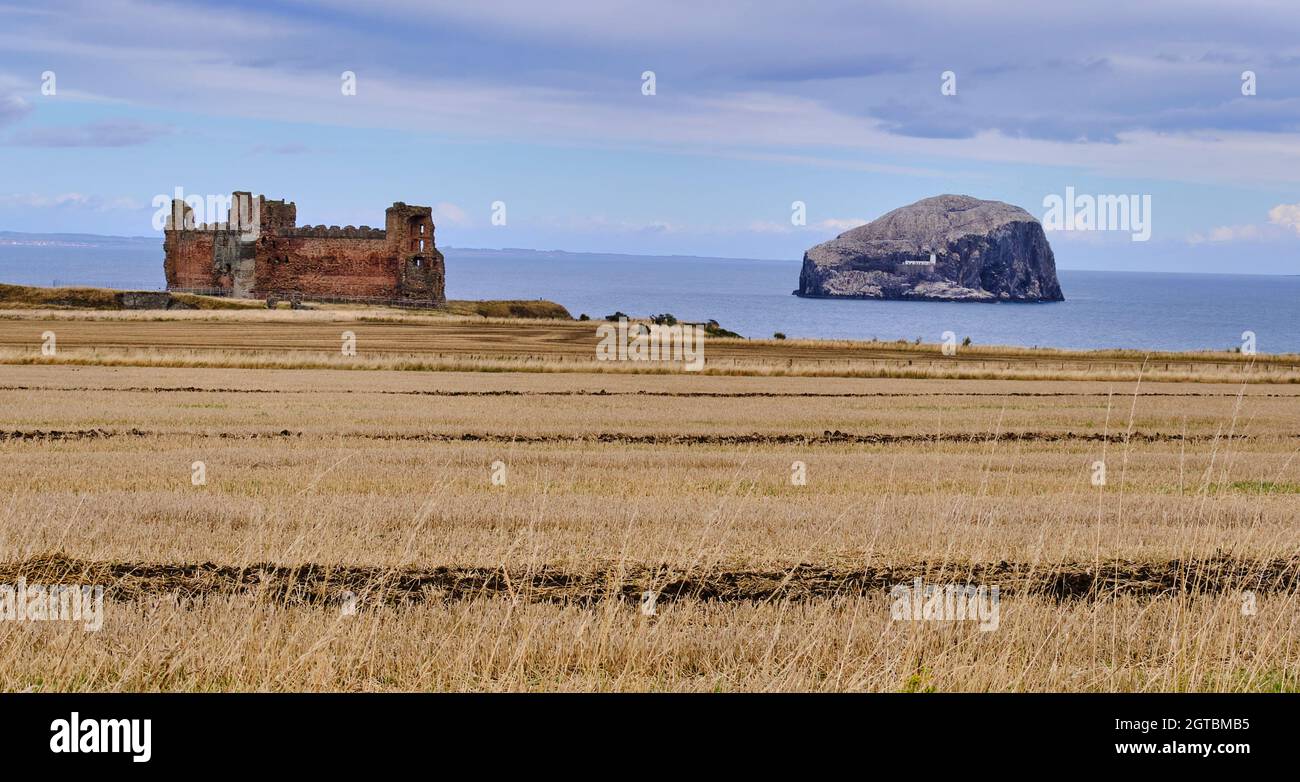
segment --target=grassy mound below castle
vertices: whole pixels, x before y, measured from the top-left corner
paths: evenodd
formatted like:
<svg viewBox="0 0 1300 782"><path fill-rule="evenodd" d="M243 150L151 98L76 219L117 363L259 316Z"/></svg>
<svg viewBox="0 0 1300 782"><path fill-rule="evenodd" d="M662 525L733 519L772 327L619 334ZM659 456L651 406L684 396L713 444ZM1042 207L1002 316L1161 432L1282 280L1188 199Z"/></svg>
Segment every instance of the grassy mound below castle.
<svg viewBox="0 0 1300 782"><path fill-rule="evenodd" d="M90 287L46 287L0 284L0 309L136 310L246 310L267 309L265 301L160 291L128 291ZM454 300L433 311L456 315L492 318L573 319L567 309L558 303L540 300L494 300L476 301ZM390 309L381 305L344 303L319 304L307 299L302 303L306 309ZM289 308L289 301L278 303L277 308Z"/></svg>

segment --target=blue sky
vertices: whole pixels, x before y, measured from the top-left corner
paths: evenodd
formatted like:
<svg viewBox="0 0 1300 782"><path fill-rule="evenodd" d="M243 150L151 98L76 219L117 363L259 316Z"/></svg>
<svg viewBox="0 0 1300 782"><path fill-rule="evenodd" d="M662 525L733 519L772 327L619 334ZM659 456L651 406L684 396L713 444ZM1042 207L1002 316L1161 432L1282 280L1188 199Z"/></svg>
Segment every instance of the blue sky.
<svg viewBox="0 0 1300 782"><path fill-rule="evenodd" d="M797 259L806 248L905 203L949 191L1008 201L1043 217L1045 196L1065 193L1151 195L1151 240L1134 243L1127 232L1050 232L1061 268L1300 273L1300 16L1292 2L1095 2L1087 4L998 2L547 2L447 3L398 0L305 3L69 2L0 2L0 230L149 235L157 195L253 191L297 201L300 223L380 225L391 201L434 205L440 245ZM806 226L790 223L794 201L806 203ZM341 94L344 71L356 73L356 95ZM506 204L506 225L492 225L492 204ZM1255 73L1256 94L1242 95L1242 73ZM943 72L955 75L956 94L942 95ZM654 71L655 95L643 94L643 72ZM54 95L42 93L45 72L54 73Z"/></svg>

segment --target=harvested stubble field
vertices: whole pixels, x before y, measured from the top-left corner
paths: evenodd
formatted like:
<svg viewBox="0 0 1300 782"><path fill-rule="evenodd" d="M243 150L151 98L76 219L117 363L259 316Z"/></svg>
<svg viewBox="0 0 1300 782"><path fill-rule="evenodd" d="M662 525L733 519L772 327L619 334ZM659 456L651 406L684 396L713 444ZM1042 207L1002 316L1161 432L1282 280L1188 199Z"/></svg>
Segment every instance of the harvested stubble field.
<svg viewBox="0 0 1300 782"><path fill-rule="evenodd" d="M1294 357L1158 356L1091 355L984 348L956 361L931 346L706 343L706 361L724 364L719 374L637 373L592 361L595 324L399 318L380 323L340 313L264 313L166 319L28 314L0 320L0 497L0 582L104 584L105 626L92 633L71 622L0 622L0 688L23 690L463 689L604 690L1292 690L1300 686L1300 535L1300 394ZM893 621L889 588L919 578L926 583L998 585L1002 599L996 631L968 621ZM340 329L357 332L357 357L337 356ZM57 332L59 355L40 356L40 334ZM639 609L644 591L658 595L653 617ZM435 355L465 371L428 371ZM205 463L206 485L192 485L193 462ZM1106 463L1106 485L1093 485L1096 461ZM792 482L794 462L806 466L806 486ZM870 362L898 377L867 377ZM342 610L347 592L356 596L356 614Z"/></svg>
<svg viewBox="0 0 1300 782"><path fill-rule="evenodd" d="M245 310L154 311L0 310L0 362L140 366L317 369L471 370L476 371L669 374L680 370L653 362L596 362L596 321L475 317L438 311L425 314L381 309L295 311ZM938 343L709 339L704 374L815 377L865 377L985 379L1081 379L1300 384L1300 354L1244 356L1228 352L1173 353L1150 355L1134 351L1078 352L966 345L953 356L944 356ZM56 333L59 355L53 360L39 350L45 331ZM344 330L356 335L357 355L345 357L339 349Z"/></svg>

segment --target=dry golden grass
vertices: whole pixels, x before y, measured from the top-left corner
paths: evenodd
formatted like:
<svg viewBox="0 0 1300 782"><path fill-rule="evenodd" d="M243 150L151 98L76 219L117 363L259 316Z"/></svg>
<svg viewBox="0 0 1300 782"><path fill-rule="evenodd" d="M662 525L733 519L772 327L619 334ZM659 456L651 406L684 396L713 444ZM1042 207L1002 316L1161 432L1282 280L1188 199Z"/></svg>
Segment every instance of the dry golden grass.
<svg viewBox="0 0 1300 782"><path fill-rule="evenodd" d="M362 310L188 312L0 311L0 363L179 367L528 372L673 374L682 371L679 364L655 362L609 362L596 360L597 322L459 315L451 313L370 309ZM1289 354L1244 356L1230 353L1139 353L1131 351L1064 351L982 346L960 348L955 356L945 356L936 344L749 340L707 338L703 374L727 376L1083 380L1251 383L1300 383L1300 356ZM41 334L55 332L59 354L48 357L41 352ZM341 354L343 332L356 334L356 355Z"/></svg>
<svg viewBox="0 0 1300 782"><path fill-rule="evenodd" d="M113 572L104 630L93 634L62 623L0 623L0 689L1057 690L1291 690L1300 686L1296 617L1296 510L1300 502L1300 389L1286 384L1069 381L877 379L524 372L418 372L0 364L0 570L73 561L69 575ZM922 567L941 582L995 574L1005 589L999 629L982 633L970 623L891 622L887 595L852 574ZM265 578L270 566L362 568L400 580L446 568L494 579L492 590L414 592L343 615L333 599L302 601ZM402 352L431 335L469 345L509 339L510 330L442 331L400 322L371 337ZM635 597L644 586L665 591L672 583L692 585L665 597L654 618L641 615ZM181 577L206 562L227 570L229 584L197 588ZM178 580L131 581L158 565L175 565ZM1099 585L1064 595L1024 587L1063 582ZM250 321L245 341L287 338ZM115 344L139 338L126 329L96 337ZM205 462L207 484L191 485L194 461ZM790 482L795 461L807 465L807 485ZM1098 460L1107 464L1106 486L1090 482ZM220 328L208 334L215 345L240 338ZM505 464L506 485L493 485L494 461ZM195 340L199 326L184 327L170 340ZM313 586L332 596L342 582ZM762 584L756 598L735 587Z"/></svg>
<svg viewBox="0 0 1300 782"><path fill-rule="evenodd" d="M684 691L1293 691L1298 687L1296 597L1260 598L1255 616L1243 616L1235 596L1061 604L1042 598L1004 599L1000 629L984 633L968 625L891 622L887 597L877 596L785 604L674 603L648 618L619 600L583 607L500 599L366 609L344 617L337 608L283 607L252 597L221 598L181 607L167 600L113 605L103 631L91 634L70 626L19 624L5 630L3 686L44 691L124 690L239 691L283 690Z"/></svg>

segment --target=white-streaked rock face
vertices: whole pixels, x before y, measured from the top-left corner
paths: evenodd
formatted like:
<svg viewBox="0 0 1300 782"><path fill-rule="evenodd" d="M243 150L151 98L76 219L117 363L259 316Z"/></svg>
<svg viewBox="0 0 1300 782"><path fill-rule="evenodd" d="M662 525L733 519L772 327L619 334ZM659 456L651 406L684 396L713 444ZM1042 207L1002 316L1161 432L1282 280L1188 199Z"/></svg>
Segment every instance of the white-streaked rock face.
<svg viewBox="0 0 1300 782"><path fill-rule="evenodd" d="M812 297L839 297L955 301L1059 301L1064 300L1056 274L1054 257L1041 225L1030 213L1013 205L961 195L940 195L899 208L866 225L855 228L806 252L796 295Z"/></svg>

